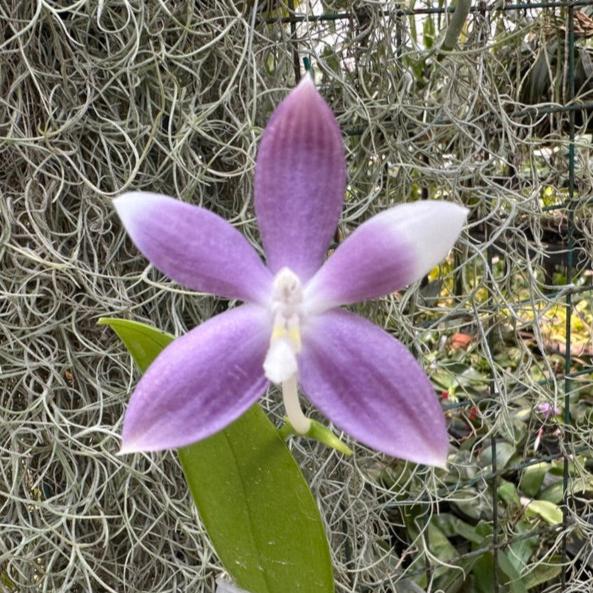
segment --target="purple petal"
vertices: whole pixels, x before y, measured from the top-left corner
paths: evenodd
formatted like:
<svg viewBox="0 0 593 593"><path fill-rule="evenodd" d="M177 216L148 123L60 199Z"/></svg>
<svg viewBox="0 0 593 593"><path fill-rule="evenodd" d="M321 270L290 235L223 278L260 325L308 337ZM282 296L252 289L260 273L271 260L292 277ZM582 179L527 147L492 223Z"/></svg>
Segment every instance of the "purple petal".
<svg viewBox="0 0 593 593"><path fill-rule="evenodd" d="M242 234L219 216L205 209L162 195L144 192L131 192L114 199L115 207L130 237L141 252L158 270L179 283L194 290L248 301L265 302L271 288L272 276L255 251Z"/></svg>
<svg viewBox="0 0 593 593"><path fill-rule="evenodd" d="M171 343L154 361L140 380L133 394L124 419L122 453L141 451L154 451L184 446L205 438L224 428L249 408L263 393L267 384L263 372L263 363L269 343L271 324L268 313L257 305L244 305L214 317Z"/></svg>
<svg viewBox="0 0 593 593"><path fill-rule="evenodd" d="M417 362L401 343L375 325L351 313L344 311L332 311L311 319L308 327L304 327L303 346L299 361L299 378L305 394L337 426L370 447L393 456L419 463L445 467L447 458L448 440L444 416L429 380Z"/></svg>
<svg viewBox="0 0 593 593"><path fill-rule="evenodd" d="M346 181L344 146L339 128L332 112L315 88L308 74L276 109L265 130L259 147L255 175L255 208L269 267L274 273L286 265L303 280L309 279L322 263L336 228L342 206Z"/></svg>
<svg viewBox="0 0 593 593"><path fill-rule="evenodd" d="M420 201L398 205L375 216L360 226L340 245L306 287L305 296L312 310L319 311L384 295L399 289L421 278L446 256L459 236L467 216L467 209L450 202L438 201Z"/></svg>

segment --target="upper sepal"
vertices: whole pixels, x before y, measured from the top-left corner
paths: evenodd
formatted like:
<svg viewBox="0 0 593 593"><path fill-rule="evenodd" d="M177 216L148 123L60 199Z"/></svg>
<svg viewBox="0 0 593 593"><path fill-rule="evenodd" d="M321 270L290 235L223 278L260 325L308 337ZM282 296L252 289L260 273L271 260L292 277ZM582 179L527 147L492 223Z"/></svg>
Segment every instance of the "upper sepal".
<svg viewBox="0 0 593 593"><path fill-rule="evenodd" d="M306 75L301 82L277 107L264 131L258 152L255 173L255 208L269 267L274 273L286 265L304 281L311 277L322 263L337 225L343 202L346 184L346 169L343 140L336 120L330 108L318 92L310 76Z"/></svg>

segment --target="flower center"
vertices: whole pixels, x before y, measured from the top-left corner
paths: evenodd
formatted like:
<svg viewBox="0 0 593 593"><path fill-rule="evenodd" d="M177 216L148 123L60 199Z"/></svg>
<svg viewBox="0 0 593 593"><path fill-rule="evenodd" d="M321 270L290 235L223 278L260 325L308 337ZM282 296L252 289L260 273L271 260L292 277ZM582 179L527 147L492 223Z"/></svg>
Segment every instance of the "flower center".
<svg viewBox="0 0 593 593"><path fill-rule="evenodd" d="M282 268L274 278L271 308L274 320L269 348L263 365L266 377L273 383L282 385L283 398L288 419L295 431L304 434L310 429L310 420L304 416L299 403L297 387L297 373L298 369L297 356L301 349L301 331L303 294L302 283L296 274L287 268Z"/></svg>

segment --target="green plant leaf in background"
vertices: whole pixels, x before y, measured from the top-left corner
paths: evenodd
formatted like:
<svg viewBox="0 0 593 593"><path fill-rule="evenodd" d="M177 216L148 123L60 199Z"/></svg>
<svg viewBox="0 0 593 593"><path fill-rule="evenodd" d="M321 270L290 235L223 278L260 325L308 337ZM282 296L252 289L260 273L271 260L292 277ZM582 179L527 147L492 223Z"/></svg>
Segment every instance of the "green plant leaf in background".
<svg viewBox="0 0 593 593"><path fill-rule="evenodd" d="M555 556L550 559L550 562L539 563L535 568L528 576L526 580L526 585L528 589L530 589L539 585L549 583L554 579L559 576L562 570L562 561L560 557Z"/></svg>
<svg viewBox="0 0 593 593"><path fill-rule="evenodd" d="M542 485L546 474L551 467L549 463L544 462L540 462L524 469L520 479L519 488L524 494L530 497L536 496Z"/></svg>
<svg viewBox="0 0 593 593"><path fill-rule="evenodd" d="M562 523L563 519L562 509L557 505L551 502L544 500L530 500L526 498L521 501L524 505L527 516L538 516L551 525L557 525Z"/></svg>
<svg viewBox="0 0 593 593"><path fill-rule="evenodd" d="M517 449L511 444L504 441L498 441L496 447L496 462L498 470L501 470L507 466L515 453ZM493 461L492 454L492 447L487 446L479 453L478 462L482 467L491 466Z"/></svg>
<svg viewBox="0 0 593 593"><path fill-rule="evenodd" d="M224 566L238 586L252 593L334 593L333 574L327 541L316 503L298 466L273 425L259 406L255 405L244 415L224 430L205 440L178 451L184 474L203 523ZM154 359L174 338L146 324L121 319L103 318L98 323L111 327L123 342L141 371L145 371Z"/></svg>
<svg viewBox="0 0 593 593"><path fill-rule="evenodd" d="M511 593L526 593L527 590L526 585L516 567L509 557L508 553L501 551L497 554L498 565L503 574L507 577L508 581L504 583L509 589Z"/></svg>
<svg viewBox="0 0 593 593"><path fill-rule="evenodd" d="M505 503L507 507L513 508L514 507L518 508L521 506L519 494L517 492L516 486L511 482L501 479L500 483L497 489L497 494L500 499Z"/></svg>

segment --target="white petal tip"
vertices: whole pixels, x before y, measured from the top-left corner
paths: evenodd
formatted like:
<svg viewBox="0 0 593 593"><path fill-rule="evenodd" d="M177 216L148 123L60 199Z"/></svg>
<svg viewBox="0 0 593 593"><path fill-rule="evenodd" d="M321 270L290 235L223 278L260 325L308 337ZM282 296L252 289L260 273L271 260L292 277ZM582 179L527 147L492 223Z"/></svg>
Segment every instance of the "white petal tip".
<svg viewBox="0 0 593 593"><path fill-rule="evenodd" d="M121 457L134 453L135 451L123 445L122 445L119 451L118 450L115 454L116 457Z"/></svg>
<svg viewBox="0 0 593 593"><path fill-rule="evenodd" d="M119 196L112 201L114 207L120 219L128 230L133 221L141 211L143 206L142 199L143 194L140 192L128 192Z"/></svg>
<svg viewBox="0 0 593 593"><path fill-rule="evenodd" d="M445 258L458 239L470 211L465 207L452 202L431 200L426 200L399 205L393 208L377 218L388 225L396 235L402 237L407 245L413 250L416 260L412 277L409 282L419 279Z"/></svg>
<svg viewBox="0 0 593 593"><path fill-rule="evenodd" d="M125 209L134 202L138 202L142 194L141 192L127 192L120 195L112 200L113 205L118 212L123 209Z"/></svg>
<svg viewBox="0 0 593 593"><path fill-rule="evenodd" d="M467 218L470 211L467 207L459 205L454 203L448 202L442 202L442 204L447 204L447 209L449 210L450 214L452 220L457 220L462 227Z"/></svg>
<svg viewBox="0 0 593 593"><path fill-rule="evenodd" d="M125 442L123 441L121 442L120 449L114 454L119 457L120 457L137 453L145 452L148 450L143 447L141 443L130 441L128 438Z"/></svg>
<svg viewBox="0 0 593 593"><path fill-rule="evenodd" d="M445 451L443 454L443 450L437 451L433 451L432 455L427 457L423 463L436 469L448 471L448 446L445 447Z"/></svg>
<svg viewBox="0 0 593 593"><path fill-rule="evenodd" d="M448 466L448 462L447 460L443 461L442 460L438 461L435 461L429 464L436 469L444 470L446 472L450 471L449 470Z"/></svg>
<svg viewBox="0 0 593 593"><path fill-rule="evenodd" d="M443 457L442 455L432 455L427 452L424 455L412 454L408 451L404 452L400 450L389 453L392 457L401 459L401 460L423 466L431 467L435 469L448 471L448 460L447 456Z"/></svg>
<svg viewBox="0 0 593 593"><path fill-rule="evenodd" d="M173 198L149 192L134 191L127 192L113 199L112 202L115 209L123 223L128 228L131 223L138 218L140 214L148 214L148 210L162 202L168 200L173 200Z"/></svg>

